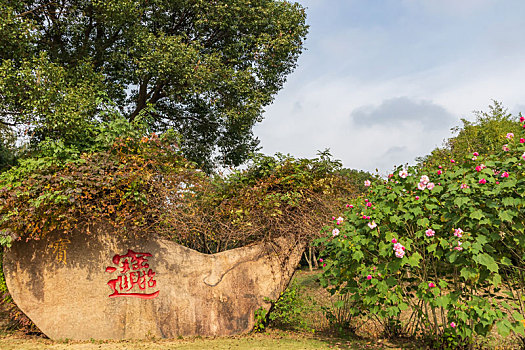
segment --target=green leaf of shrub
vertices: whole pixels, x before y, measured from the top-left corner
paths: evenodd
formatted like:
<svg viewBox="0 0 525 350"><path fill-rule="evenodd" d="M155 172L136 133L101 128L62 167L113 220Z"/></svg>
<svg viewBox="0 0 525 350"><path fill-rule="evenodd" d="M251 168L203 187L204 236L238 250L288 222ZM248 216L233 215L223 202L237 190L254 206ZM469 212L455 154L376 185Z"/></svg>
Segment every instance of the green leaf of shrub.
<svg viewBox="0 0 525 350"><path fill-rule="evenodd" d="M454 200L454 204L461 208L462 205L466 204L471 200L467 197L458 197Z"/></svg>
<svg viewBox="0 0 525 350"><path fill-rule="evenodd" d="M486 267L492 272L498 272L498 266L493 257L487 254L488 253L484 253L478 255L473 258L477 263Z"/></svg>
<svg viewBox="0 0 525 350"><path fill-rule="evenodd" d="M470 218L479 220L485 217L485 216L481 210L479 209L478 209L474 211L469 215Z"/></svg>
<svg viewBox="0 0 525 350"><path fill-rule="evenodd" d="M516 215L513 211L509 210L503 210L505 211L500 211L498 214L499 218L503 221L512 222L514 216Z"/></svg>
<svg viewBox="0 0 525 350"><path fill-rule="evenodd" d="M414 252L407 261L407 263L411 266L416 267L414 266L419 266L419 261L420 261L422 257L418 252Z"/></svg>

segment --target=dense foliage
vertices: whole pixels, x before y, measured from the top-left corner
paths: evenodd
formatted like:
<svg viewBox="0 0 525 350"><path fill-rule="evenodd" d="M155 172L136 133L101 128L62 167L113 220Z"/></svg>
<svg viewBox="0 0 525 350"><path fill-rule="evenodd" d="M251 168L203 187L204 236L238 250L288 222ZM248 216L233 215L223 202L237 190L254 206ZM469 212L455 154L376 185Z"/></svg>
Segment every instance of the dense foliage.
<svg viewBox="0 0 525 350"><path fill-rule="evenodd" d="M503 133L504 145L477 150L468 148L472 152L461 159L447 159L447 163L428 164L424 167L397 168L386 180L378 179L367 182L369 190L360 200L349 203L330 229L329 234L318 242L324 247L326 270L322 281L333 290L350 296L353 315L365 314L377 319L385 325L385 333L392 335L406 334L422 336L433 341L432 346L438 348L469 348L476 335L486 336L494 327L504 336L513 331L523 335L523 326L525 281L523 277L525 266L525 133L525 118L520 116L519 122L513 120L511 131Z"/></svg>
<svg viewBox="0 0 525 350"><path fill-rule="evenodd" d="M51 231L58 230L67 232L76 229L87 231L101 223L111 223L116 231L123 233L130 229L141 231L148 228L162 234L165 229L165 221L171 214L170 206L177 205L165 199L178 196L176 190L167 184L176 181L177 184L194 176L195 172L182 157L171 150L170 147L154 136L137 141L132 139L118 140L110 150L83 154L77 159L60 164L50 158L24 159L19 166L2 174L0 196L0 226L15 237L23 237L27 239L38 239Z"/></svg>
<svg viewBox="0 0 525 350"><path fill-rule="evenodd" d="M308 242L319 236L320 229L327 223L325 218L345 199L355 194L355 190L346 178L339 175L340 162L332 160L328 152L322 152L317 159L297 159L279 154L275 157L259 155L253 158L247 169L234 173L228 177L214 179L215 192L207 206L215 208L214 213L222 226L227 225L224 233L228 232L227 239L221 243L231 247L243 242L258 242L261 238L270 239L281 236L294 237L297 241ZM218 231L212 227L210 232Z"/></svg>
<svg viewBox="0 0 525 350"><path fill-rule="evenodd" d="M326 153L315 159L297 159L281 155L273 157L259 155L254 157L246 169L226 176L208 176L183 157L177 147L177 138L172 134L142 136L137 130L147 131L138 124L134 125L122 121L107 124L99 133L98 146L84 153L60 143L45 142L38 156L22 158L19 165L0 175L0 243L7 244L13 239L39 239L54 231L68 232L79 230L88 233L110 224L115 234L134 235L156 235L170 239L203 252L217 252L284 235L305 243L318 235L320 229L326 222L324 218L346 197L353 193L346 179L336 174L341 166ZM126 136L115 138L115 133Z"/></svg>
<svg viewBox="0 0 525 350"><path fill-rule="evenodd" d="M307 31L304 9L299 4L281 0L260 0L256 1L160 0L66 0L54 1L32 0L0 0L0 124L14 126L35 144L47 139L82 149L93 142L97 125L102 121L111 121L115 115L121 115L130 121L145 117L153 131L161 132L171 127L183 137L180 146L186 157L209 169L215 164L236 165L242 163L259 143L252 133L252 126L261 119L262 109L270 103L283 84L287 75L294 69Z"/></svg>

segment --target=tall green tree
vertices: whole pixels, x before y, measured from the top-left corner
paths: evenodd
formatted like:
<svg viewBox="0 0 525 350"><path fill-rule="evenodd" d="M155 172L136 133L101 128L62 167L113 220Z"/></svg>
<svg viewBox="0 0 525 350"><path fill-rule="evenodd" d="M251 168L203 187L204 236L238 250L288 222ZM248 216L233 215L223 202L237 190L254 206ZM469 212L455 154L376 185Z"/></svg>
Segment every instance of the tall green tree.
<svg viewBox="0 0 525 350"><path fill-rule="evenodd" d="M282 87L287 75L295 68L307 31L305 11L299 4L281 0L0 0L0 121L5 125L23 125L36 143L46 138L57 139L83 147L95 136L96 125L118 113L133 121L139 118L146 120L154 132L174 128L182 137L181 147L187 157L209 168L214 164L238 165L257 148L258 142L251 131L254 124L262 120L262 112Z"/></svg>

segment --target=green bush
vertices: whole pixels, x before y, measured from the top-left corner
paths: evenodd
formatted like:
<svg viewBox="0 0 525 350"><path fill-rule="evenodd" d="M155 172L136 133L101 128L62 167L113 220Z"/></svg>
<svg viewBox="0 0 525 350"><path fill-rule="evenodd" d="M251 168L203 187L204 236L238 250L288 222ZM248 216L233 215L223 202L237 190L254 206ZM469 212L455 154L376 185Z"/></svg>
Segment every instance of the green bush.
<svg viewBox="0 0 525 350"><path fill-rule="evenodd" d="M399 167L385 180L372 180L368 192L363 197L347 206L324 237L316 243L323 246L326 266L322 281L324 285L342 294L348 294L353 303L354 313L377 318L394 335L403 334L428 338L436 348L469 348L476 335L486 336L494 326L503 337L514 331L523 335L523 305L518 296L523 294L523 276L525 245L525 164L525 118L521 117L519 134L504 135L506 141L499 151L488 155L473 153L461 160L449 159L448 164L406 169Z"/></svg>
<svg viewBox="0 0 525 350"><path fill-rule="evenodd" d="M255 311L255 322L253 332L263 332L267 326L288 330L314 331L305 316L315 308L315 301L310 297L304 296L301 292L301 288L295 284L287 288L280 296L277 300L266 299L266 301L273 304L268 312L262 307Z"/></svg>
<svg viewBox="0 0 525 350"><path fill-rule="evenodd" d="M298 330L314 331L313 329L305 317L315 307L315 303L312 298L302 295L301 288L295 285L292 285L283 292L277 301L274 302L268 316L269 324L278 328Z"/></svg>

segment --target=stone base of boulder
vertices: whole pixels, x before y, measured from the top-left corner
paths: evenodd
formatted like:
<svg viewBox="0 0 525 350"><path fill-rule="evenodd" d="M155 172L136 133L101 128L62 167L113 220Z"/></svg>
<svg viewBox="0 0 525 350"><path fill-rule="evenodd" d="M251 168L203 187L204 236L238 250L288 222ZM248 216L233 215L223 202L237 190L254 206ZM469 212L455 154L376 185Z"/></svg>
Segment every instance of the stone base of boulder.
<svg viewBox="0 0 525 350"><path fill-rule="evenodd" d="M134 239L118 237L101 229L94 233L55 234L37 241L17 241L4 253L4 271L8 288L14 301L42 332L52 339L119 339L152 337L169 338L192 335L211 336L223 336L249 332L254 327L254 312L260 308L270 309L266 298L276 300L286 287L300 259L304 246L291 243L281 239L272 244L267 243L249 246L211 255L206 255L164 239Z"/></svg>

